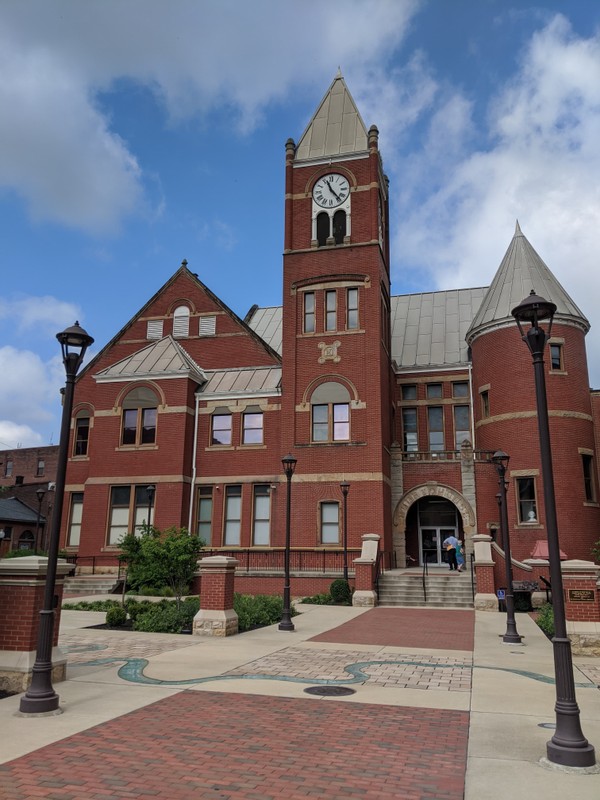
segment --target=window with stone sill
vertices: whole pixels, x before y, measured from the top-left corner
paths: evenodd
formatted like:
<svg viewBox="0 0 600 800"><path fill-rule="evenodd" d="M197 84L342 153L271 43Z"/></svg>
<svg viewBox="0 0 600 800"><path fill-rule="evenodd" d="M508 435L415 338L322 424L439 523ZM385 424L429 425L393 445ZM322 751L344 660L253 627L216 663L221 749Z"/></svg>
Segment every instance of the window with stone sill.
<svg viewBox="0 0 600 800"><path fill-rule="evenodd" d="M534 475L515 478L516 484L518 518L519 524L537 524L538 522L535 482Z"/></svg>

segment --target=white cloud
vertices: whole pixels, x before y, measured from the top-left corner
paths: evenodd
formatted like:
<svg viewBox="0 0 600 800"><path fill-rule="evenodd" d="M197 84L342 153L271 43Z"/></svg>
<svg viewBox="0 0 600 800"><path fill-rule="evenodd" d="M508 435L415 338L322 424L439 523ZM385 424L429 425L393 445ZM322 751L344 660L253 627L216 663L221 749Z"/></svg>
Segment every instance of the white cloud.
<svg viewBox="0 0 600 800"><path fill-rule="evenodd" d="M81 312L79 308L71 303L49 296L39 297L22 295L8 299L0 297L0 318L9 322L14 330L21 334L29 334L30 338L33 331L39 338L55 335L64 328L73 324L76 320L81 318Z"/></svg>
<svg viewBox="0 0 600 800"><path fill-rule="evenodd" d="M487 285L493 276L510 241L517 217L527 238L589 318L600 305L600 283L595 279L600 241L600 47L599 36L584 39L575 35L564 17L558 16L532 37L510 82L490 103L486 129L487 147L468 153L461 149L459 138L473 134L468 105L456 93L430 122L429 134L421 151L410 156L411 168L402 177L410 183L404 191L394 249L405 267L423 271L425 283L433 281L441 288ZM600 338L593 331L588 338L591 366L600 362ZM442 176L438 182L432 179L432 167ZM592 380L600 382L600 373L592 368ZM444 116L449 107L456 113Z"/></svg>
<svg viewBox="0 0 600 800"><path fill-rule="evenodd" d="M33 433L31 426L47 423L52 417L58 403L60 383L55 380L58 373L56 363L44 363L38 355L28 350L19 350L11 346L0 347L0 374L3 378L0 382L0 419L5 429L15 428L11 437L24 436L27 431L32 431L27 437L27 442L33 437L38 439L34 444L39 442L39 436ZM6 434L0 437L3 441L8 441ZM25 441L19 440L24 445Z"/></svg>
<svg viewBox="0 0 600 800"><path fill-rule="evenodd" d="M285 0L199 2L195 0L135 0L82 3L77 0L31 0L27 3L5 3L0 6L0 107L11 110L0 118L0 183L13 189L25 200L34 218L50 220L96 233L114 229L125 216L143 208L143 173L133 152L112 128L97 101L99 92L110 91L121 78L148 87L163 103L172 121L206 114L216 107L229 107L239 131L249 131L259 123L268 104L284 97L291 87L322 82L324 73L332 76L338 64L351 63L356 67L384 59L401 41L419 4L419 0L345 0L342 14L338 3L305 0L300 14L296 3Z"/></svg>

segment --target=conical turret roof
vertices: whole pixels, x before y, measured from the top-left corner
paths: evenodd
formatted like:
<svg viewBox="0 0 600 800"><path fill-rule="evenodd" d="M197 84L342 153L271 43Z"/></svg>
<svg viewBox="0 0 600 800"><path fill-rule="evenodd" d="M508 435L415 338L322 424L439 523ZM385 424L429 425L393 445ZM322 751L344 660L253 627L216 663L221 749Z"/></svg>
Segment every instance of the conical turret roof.
<svg viewBox="0 0 600 800"><path fill-rule="evenodd" d="M557 306L556 317L580 326L587 332L590 326L589 322L523 234L517 220L514 236L495 276L467 333L468 344L484 329L515 320L510 311L530 294L531 290Z"/></svg>
<svg viewBox="0 0 600 800"><path fill-rule="evenodd" d="M300 140L296 150L296 160L341 156L346 154L367 151L368 147L368 136L366 128L340 71L338 72L317 110L310 121Z"/></svg>

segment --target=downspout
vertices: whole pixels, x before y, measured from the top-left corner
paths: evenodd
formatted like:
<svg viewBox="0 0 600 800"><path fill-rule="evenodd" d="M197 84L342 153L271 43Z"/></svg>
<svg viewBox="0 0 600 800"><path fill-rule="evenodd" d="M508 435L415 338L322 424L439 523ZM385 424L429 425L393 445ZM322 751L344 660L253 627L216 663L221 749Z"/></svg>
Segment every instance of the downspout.
<svg viewBox="0 0 600 800"><path fill-rule="evenodd" d="M194 429L192 465L192 474L189 509L188 530L191 534L191 529L193 517L193 513L195 492L195 484L197 472L196 465L197 452L198 432L199 402L199 395L196 391L195 396Z"/></svg>
<svg viewBox="0 0 600 800"><path fill-rule="evenodd" d="M472 372L472 363L470 360L468 364L469 382L469 389L471 409L471 441L473 450L475 450L475 438L474 415L474 400L473 395Z"/></svg>

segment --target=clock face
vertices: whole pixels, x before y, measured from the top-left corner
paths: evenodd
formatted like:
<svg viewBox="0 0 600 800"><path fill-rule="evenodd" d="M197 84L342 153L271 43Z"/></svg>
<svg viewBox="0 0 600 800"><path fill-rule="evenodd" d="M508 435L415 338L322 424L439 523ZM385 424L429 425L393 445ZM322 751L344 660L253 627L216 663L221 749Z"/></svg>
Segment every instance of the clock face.
<svg viewBox="0 0 600 800"><path fill-rule="evenodd" d="M350 189L348 181L345 177L339 174L329 174L320 178L315 185L313 191L313 198L315 203L321 207L326 208L332 208L340 205L347 199Z"/></svg>

